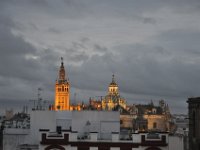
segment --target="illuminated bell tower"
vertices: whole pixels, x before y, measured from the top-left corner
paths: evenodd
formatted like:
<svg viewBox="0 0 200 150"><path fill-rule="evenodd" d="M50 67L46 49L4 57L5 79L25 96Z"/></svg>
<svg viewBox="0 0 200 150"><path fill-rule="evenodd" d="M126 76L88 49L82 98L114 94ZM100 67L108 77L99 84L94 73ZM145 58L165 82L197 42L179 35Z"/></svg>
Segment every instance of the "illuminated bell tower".
<svg viewBox="0 0 200 150"><path fill-rule="evenodd" d="M55 89L55 110L69 110L70 108L70 86L68 78L67 80L65 76L65 71L64 66L63 59L61 56L61 64L59 72L58 80L56 80Z"/></svg>

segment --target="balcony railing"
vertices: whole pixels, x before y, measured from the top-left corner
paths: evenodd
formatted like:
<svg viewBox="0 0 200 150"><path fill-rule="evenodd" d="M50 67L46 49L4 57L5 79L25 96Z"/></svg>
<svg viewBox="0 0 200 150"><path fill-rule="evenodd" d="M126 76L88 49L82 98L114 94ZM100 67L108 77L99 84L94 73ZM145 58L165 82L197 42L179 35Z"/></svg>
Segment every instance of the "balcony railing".
<svg viewBox="0 0 200 150"><path fill-rule="evenodd" d="M112 134L110 133L98 133L97 140L112 140Z"/></svg>

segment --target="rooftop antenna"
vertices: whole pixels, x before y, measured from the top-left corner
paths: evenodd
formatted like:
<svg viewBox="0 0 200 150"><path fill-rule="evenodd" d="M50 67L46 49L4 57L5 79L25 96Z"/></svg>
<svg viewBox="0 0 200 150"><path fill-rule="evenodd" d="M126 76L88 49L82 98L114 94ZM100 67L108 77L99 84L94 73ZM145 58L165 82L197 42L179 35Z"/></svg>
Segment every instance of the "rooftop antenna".
<svg viewBox="0 0 200 150"><path fill-rule="evenodd" d="M42 106L41 102L42 102L41 94L42 88L38 88L38 97L37 106L37 110L42 110Z"/></svg>
<svg viewBox="0 0 200 150"><path fill-rule="evenodd" d="M36 110L36 101L38 100L30 100L28 101L33 102L33 106L32 110Z"/></svg>
<svg viewBox="0 0 200 150"><path fill-rule="evenodd" d="M33 102L34 106L33 106L32 110L41 110L42 109L41 106L42 108L41 101L42 101L41 94L42 88L38 88L37 91L37 99L31 100L28 101Z"/></svg>
<svg viewBox="0 0 200 150"><path fill-rule="evenodd" d="M77 93L75 91L74 96L74 103L76 106L76 99Z"/></svg>
<svg viewBox="0 0 200 150"><path fill-rule="evenodd" d="M43 89L39 87L37 90L37 99L30 100L28 101L33 102L34 106L33 106L32 110L43 110L47 109L47 105L50 104L50 101L46 100L43 100L41 96L41 92ZM27 110L28 112L28 109Z"/></svg>

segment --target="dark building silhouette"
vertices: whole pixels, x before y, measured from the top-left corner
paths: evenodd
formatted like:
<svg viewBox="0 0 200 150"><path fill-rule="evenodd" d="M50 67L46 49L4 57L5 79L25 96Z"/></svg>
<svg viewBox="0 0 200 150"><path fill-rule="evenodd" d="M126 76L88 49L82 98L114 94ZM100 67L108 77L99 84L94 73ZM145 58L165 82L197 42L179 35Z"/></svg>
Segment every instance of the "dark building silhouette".
<svg viewBox="0 0 200 150"><path fill-rule="evenodd" d="M188 101L187 101L189 105L188 104L189 112L189 150L200 150L200 97L196 97L192 98L188 98Z"/></svg>

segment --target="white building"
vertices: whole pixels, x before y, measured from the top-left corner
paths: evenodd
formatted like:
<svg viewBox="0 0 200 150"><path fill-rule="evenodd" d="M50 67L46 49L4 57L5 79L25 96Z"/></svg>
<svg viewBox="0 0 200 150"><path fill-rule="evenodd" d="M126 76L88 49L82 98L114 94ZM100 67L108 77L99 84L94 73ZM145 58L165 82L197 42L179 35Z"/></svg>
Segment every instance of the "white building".
<svg viewBox="0 0 200 150"><path fill-rule="evenodd" d="M4 129L3 150L20 150L24 149L35 150L54 150L52 149L62 150L66 149L73 150L169 150L169 148L172 150L184 150L180 148L179 149L174 147L178 147L177 144L184 144L179 139L174 138L171 140L167 132L159 133L132 133L125 130L120 130L120 116L119 112L115 111L31 111L31 120L30 129L18 129L8 128ZM177 143L176 140L179 140Z"/></svg>

